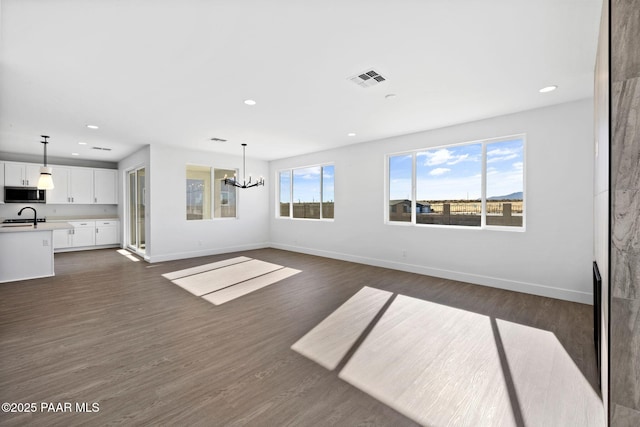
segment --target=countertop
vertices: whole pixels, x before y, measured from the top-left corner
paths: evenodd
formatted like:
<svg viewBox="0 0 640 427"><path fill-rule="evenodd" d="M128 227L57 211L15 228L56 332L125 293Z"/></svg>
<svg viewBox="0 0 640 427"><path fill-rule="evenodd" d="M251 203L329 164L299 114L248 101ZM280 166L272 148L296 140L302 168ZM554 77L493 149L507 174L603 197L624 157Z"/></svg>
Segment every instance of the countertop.
<svg viewBox="0 0 640 427"><path fill-rule="evenodd" d="M35 229L32 224L0 224L0 233L32 232L45 231L59 230L64 229L71 229L74 227L72 225L66 222L46 222L42 223L39 223Z"/></svg>

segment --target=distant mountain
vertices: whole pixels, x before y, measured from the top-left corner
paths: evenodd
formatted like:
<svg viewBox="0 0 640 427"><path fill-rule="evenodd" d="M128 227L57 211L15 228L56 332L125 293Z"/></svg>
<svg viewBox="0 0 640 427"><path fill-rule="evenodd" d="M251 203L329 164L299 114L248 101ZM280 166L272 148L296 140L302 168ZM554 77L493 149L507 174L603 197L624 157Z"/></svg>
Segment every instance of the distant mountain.
<svg viewBox="0 0 640 427"><path fill-rule="evenodd" d="M488 198L487 200L522 200L523 198L523 192L517 192L506 195L500 196L493 196Z"/></svg>

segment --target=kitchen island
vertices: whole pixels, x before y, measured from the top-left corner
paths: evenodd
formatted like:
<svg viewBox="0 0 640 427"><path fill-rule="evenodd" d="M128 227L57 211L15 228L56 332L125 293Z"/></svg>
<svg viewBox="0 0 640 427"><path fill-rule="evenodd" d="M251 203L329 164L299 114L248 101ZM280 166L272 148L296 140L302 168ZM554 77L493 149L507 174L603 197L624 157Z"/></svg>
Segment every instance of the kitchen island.
<svg viewBox="0 0 640 427"><path fill-rule="evenodd" d="M54 276L53 231L74 228L69 224L64 222L48 223L38 223L36 228L32 223L26 224L0 224L0 283L44 277Z"/></svg>

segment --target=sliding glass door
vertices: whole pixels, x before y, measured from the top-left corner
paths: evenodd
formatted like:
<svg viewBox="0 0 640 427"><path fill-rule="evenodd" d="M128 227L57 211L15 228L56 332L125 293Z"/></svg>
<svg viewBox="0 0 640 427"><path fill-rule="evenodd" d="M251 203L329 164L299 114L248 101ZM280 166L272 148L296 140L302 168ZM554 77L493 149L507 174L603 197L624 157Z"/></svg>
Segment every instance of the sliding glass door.
<svg viewBox="0 0 640 427"><path fill-rule="evenodd" d="M146 208L145 203L146 189L145 168L138 168L128 172L128 218L127 247L140 255L144 255L146 246L145 231L145 212Z"/></svg>

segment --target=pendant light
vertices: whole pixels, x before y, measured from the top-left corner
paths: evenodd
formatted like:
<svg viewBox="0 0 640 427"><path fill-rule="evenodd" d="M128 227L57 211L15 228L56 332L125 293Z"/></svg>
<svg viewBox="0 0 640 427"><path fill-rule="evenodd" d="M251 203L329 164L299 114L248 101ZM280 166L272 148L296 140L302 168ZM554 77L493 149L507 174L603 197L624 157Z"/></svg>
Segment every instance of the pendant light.
<svg viewBox="0 0 640 427"><path fill-rule="evenodd" d="M44 166L40 168L40 176L38 181L37 188L40 189L49 190L54 189L54 184L52 178L52 168L47 166L47 148L48 140L49 136L41 135L44 140L40 142L44 145Z"/></svg>
<svg viewBox="0 0 640 427"><path fill-rule="evenodd" d="M252 179L250 175L248 183L246 180L246 160L245 155L246 147L247 143L242 143L243 151L243 180L242 184L238 183L236 176L229 178L225 175L223 179L225 185L231 185L240 188L249 188L258 186L265 185L264 177L261 177L256 181L252 183Z"/></svg>

